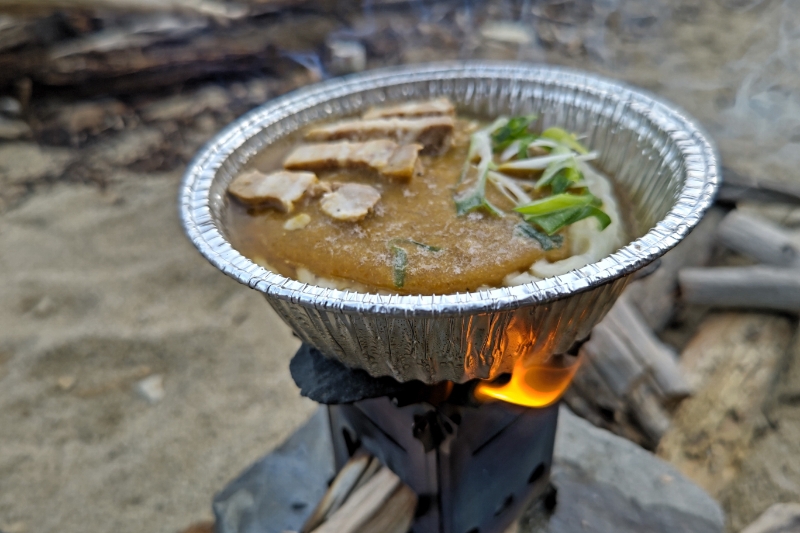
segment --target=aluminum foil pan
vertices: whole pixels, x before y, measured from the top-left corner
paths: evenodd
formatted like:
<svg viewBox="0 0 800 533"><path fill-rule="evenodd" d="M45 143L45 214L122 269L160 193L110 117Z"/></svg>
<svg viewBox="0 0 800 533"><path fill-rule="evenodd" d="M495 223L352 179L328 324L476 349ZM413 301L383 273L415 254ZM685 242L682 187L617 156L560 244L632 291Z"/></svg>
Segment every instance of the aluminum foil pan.
<svg viewBox="0 0 800 533"><path fill-rule="evenodd" d="M431 383L447 380L461 382L475 378L493 378L511 369L516 358L533 353L564 353L576 339L583 338L607 312L635 272L672 248L691 231L711 204L720 180L716 152L703 131L682 111L646 93L617 82L567 69L518 63L460 62L399 67L367 72L314 85L269 102L235 121L204 147L188 167L180 192L180 208L186 232L202 254L223 272L263 294L286 323L307 343L352 367L364 368L374 376L390 375L401 381L416 379ZM502 114L539 113L541 126L558 125L587 135L585 143L601 155L595 164L612 177L631 203L635 240L607 258L567 274L520 286L468 293L427 296L384 295L335 290L301 283L260 267L236 251L227 240L221 216L227 204L226 187L244 164L264 147L310 123L357 112L373 105L447 95L462 111L489 117Z"/></svg>

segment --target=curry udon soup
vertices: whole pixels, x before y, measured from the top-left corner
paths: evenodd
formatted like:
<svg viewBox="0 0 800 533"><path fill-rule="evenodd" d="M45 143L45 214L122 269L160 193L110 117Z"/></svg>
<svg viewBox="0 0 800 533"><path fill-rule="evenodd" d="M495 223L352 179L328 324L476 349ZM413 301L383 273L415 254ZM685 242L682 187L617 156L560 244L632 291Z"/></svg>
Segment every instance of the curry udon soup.
<svg viewBox="0 0 800 533"><path fill-rule="evenodd" d="M230 240L236 249L263 267L302 282L341 289L408 294L444 294L520 284L564 273L598 260L618 249L625 241L620 212L610 181L589 164L597 155L587 150L572 133L553 127L537 134L532 131L533 116L501 117L490 124L457 115L452 104L446 98L373 109L356 118L315 125L265 149L229 184L230 206L226 213Z"/></svg>

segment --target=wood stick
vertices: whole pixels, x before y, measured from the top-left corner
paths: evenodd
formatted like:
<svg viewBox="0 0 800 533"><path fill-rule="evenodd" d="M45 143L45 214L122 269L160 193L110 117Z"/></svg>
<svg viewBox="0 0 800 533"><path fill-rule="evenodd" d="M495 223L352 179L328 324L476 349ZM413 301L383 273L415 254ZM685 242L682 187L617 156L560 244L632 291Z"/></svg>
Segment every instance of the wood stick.
<svg viewBox="0 0 800 533"><path fill-rule="evenodd" d="M367 483L352 493L345 503L327 520L312 532L315 533L376 533L380 531L403 531L401 527L409 528L413 519L417 496L390 470L383 466ZM374 529L377 523L385 529L380 530ZM400 502L389 503L395 498L399 498ZM409 505L409 500L413 500L413 505Z"/></svg>
<svg viewBox="0 0 800 533"><path fill-rule="evenodd" d="M632 354L651 372L655 385L653 392L660 398L662 403L669 406L674 405L691 394L691 389L688 383L681 373L678 364L676 355L671 348L660 341L646 323L637 308L632 305L627 296L623 295L617 302L604 320L617 336L623 339L627 344Z"/></svg>
<svg viewBox="0 0 800 533"><path fill-rule="evenodd" d="M582 348L585 354L596 366L597 370L611 390L617 397L624 398L644 377L647 370L633 354L627 344L606 323L602 322L593 329L591 338Z"/></svg>
<svg viewBox="0 0 800 533"><path fill-rule="evenodd" d="M399 488L394 492L390 498L376 514L362 526L358 529L358 533L408 533L414 519L418 497L406 484L401 484Z"/></svg>
<svg viewBox="0 0 800 533"><path fill-rule="evenodd" d="M753 215L734 210L726 216L719 226L718 233L721 242L729 248L764 263L780 266L800 266L800 246L796 238L790 233L773 223Z"/></svg>
<svg viewBox="0 0 800 533"><path fill-rule="evenodd" d="M800 274L797 269L765 266L744 267L695 268L685 269L680 272L679 279L682 297L686 302L717 307L766 309L795 312L800 311Z"/></svg>
<svg viewBox="0 0 800 533"><path fill-rule="evenodd" d="M300 529L298 533L307 533L315 529L337 510L341 507L351 493L358 488L359 484L363 485L374 474L377 469L373 468L371 474L365 475L373 463L379 465L379 461L367 454L359 453L351 458L338 473L317 506Z"/></svg>

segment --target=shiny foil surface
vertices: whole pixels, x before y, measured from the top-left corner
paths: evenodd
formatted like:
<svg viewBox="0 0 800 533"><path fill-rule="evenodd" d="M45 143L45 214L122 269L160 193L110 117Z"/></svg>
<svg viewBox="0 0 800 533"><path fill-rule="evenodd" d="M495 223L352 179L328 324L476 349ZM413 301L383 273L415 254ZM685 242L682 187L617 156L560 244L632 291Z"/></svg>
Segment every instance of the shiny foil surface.
<svg viewBox="0 0 800 533"><path fill-rule="evenodd" d="M566 69L522 63L492 63L469 61L381 69L313 85L269 102L238 119L210 141L187 168L180 192L180 210L186 233L202 254L221 271L264 294L270 304L303 340L352 367L364 368L374 376L390 375L401 381L416 379L429 383L447 380L462 382L476 378L490 379L510 370L521 356L541 357L566 351L575 340L585 337L613 304L634 273L672 248L690 232L711 204L720 181L716 151L701 128L678 109L642 91L614 81ZM592 164L612 178L633 209L632 242L602 260L566 274L523 285L469 293L430 296L386 295L336 290L305 284L266 270L238 253L228 242L221 216L229 200L225 189L245 163L266 146L310 123L359 112L371 106L441 96L451 98L460 112L489 117L537 112L542 128L556 125L585 135L584 144L601 154Z"/></svg>

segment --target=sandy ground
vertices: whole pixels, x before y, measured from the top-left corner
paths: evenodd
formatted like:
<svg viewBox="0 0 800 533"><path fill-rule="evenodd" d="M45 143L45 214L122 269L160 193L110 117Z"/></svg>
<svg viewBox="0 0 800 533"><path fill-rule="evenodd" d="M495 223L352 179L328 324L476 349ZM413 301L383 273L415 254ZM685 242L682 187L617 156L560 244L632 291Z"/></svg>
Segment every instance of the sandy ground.
<svg viewBox="0 0 800 533"><path fill-rule="evenodd" d="M225 277L202 259L183 235L176 209L177 172L160 176L132 176L102 193L92 186L61 185L41 193L0 218L0 392L0 528L7 533L42 532L174 532L210 515L210 497L243 468L274 446L310 413L314 405L300 397L288 374L288 361L299 343L258 294ZM165 396L159 403L150 404L134 390L139 379L163 374Z"/></svg>

